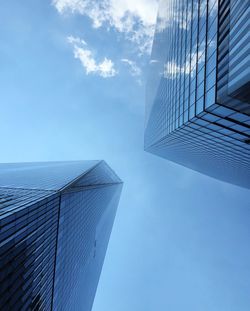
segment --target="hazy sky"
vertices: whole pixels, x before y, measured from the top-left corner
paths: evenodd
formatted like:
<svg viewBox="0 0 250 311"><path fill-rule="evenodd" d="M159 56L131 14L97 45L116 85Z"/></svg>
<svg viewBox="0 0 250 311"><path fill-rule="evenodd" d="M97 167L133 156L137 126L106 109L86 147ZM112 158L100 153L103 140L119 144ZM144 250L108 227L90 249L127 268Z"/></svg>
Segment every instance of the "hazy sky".
<svg viewBox="0 0 250 311"><path fill-rule="evenodd" d="M101 2L90 0L27 0L0 1L0 122L1 144L0 162L100 159L105 159L124 181L124 187L94 305L94 311L250 311L250 196L248 190L217 181L154 156L143 151L144 104L145 83L150 50L157 7L157 0L108 0Z"/></svg>

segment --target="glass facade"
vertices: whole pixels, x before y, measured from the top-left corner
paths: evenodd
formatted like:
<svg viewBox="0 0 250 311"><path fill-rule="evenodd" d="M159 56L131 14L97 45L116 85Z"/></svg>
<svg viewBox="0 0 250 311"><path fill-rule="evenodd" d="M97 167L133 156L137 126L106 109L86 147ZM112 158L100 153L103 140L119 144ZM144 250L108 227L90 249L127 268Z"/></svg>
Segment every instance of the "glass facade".
<svg viewBox="0 0 250 311"><path fill-rule="evenodd" d="M160 4L150 64L146 95L145 146L145 150L200 172L225 181L249 188L250 184L250 93L249 89L250 73L250 61L249 57L250 45L249 35L250 25L250 8L249 1L223 0L161 0Z"/></svg>
<svg viewBox="0 0 250 311"><path fill-rule="evenodd" d="M57 236L57 230L59 203L59 195L45 191L4 188L0 188L0 290L0 310L50 310L51 304L55 259L55 255Z"/></svg>
<svg viewBox="0 0 250 311"><path fill-rule="evenodd" d="M82 310L87 311L91 310L109 239L122 187L121 181L104 161L79 161L77 162L67 162L4 164L0 165L0 310ZM24 178L22 185L21 178L22 173ZM3 182L7 175L6 184Z"/></svg>
<svg viewBox="0 0 250 311"><path fill-rule="evenodd" d="M77 178L79 178L79 174L83 173L84 174L89 170L93 168L93 166L99 163L99 161L74 161L70 162L58 162L14 163L6 163L0 164L0 187L36 189L51 190L59 190L66 186Z"/></svg>

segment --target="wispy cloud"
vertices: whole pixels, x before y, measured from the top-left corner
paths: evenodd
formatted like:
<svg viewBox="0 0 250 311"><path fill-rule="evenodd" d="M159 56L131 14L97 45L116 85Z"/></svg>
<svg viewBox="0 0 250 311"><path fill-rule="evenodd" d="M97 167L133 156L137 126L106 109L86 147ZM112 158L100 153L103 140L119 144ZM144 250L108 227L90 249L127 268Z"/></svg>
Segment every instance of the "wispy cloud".
<svg viewBox="0 0 250 311"><path fill-rule="evenodd" d="M67 38L69 43L73 46L74 56L77 59L79 59L82 65L86 72L86 74L95 74L100 76L104 78L109 78L114 76L118 73L116 69L114 68L114 64L111 59L107 59L105 56L104 60L98 63L95 59L91 50L87 48L87 45L85 41L77 37L70 36Z"/></svg>
<svg viewBox="0 0 250 311"><path fill-rule="evenodd" d="M121 61L127 64L129 68L130 74L133 76L140 76L142 73L141 68L137 66L139 65L135 64L137 63L133 61L128 59L121 59Z"/></svg>
<svg viewBox="0 0 250 311"><path fill-rule="evenodd" d="M183 66L179 65L174 61L168 61L168 62L164 64L164 69L163 74L164 78L171 79L176 79L179 74L184 74L189 75L190 73L192 77L193 77L196 71L197 65L197 63L204 63L205 59L205 46L204 44L201 46L201 50L197 53L199 54L195 53L188 54L186 62L182 65ZM215 44L212 41L211 44Z"/></svg>
<svg viewBox="0 0 250 311"><path fill-rule="evenodd" d="M192 20L196 17L195 12L198 13L198 1L194 2L194 7L192 7L192 1L187 1L183 7L173 1L160 1L160 6L158 12L156 29L156 33L165 31L169 27L173 28L174 27L173 23L175 23L178 28L184 30L190 30ZM214 3L209 14L213 15L218 14L218 1L214 1ZM206 1L202 1L199 6L200 12L204 12L206 7L207 3ZM183 11L185 11L187 15L183 15ZM182 17L185 16L185 18Z"/></svg>
<svg viewBox="0 0 250 311"><path fill-rule="evenodd" d="M92 21L94 29L103 26L111 27L120 33L124 34L125 38L135 44L140 54L150 53L153 38L155 22L158 4L158 0L95 0L97 1L89 0L52 0L52 3L56 8L60 14L70 13L88 16Z"/></svg>

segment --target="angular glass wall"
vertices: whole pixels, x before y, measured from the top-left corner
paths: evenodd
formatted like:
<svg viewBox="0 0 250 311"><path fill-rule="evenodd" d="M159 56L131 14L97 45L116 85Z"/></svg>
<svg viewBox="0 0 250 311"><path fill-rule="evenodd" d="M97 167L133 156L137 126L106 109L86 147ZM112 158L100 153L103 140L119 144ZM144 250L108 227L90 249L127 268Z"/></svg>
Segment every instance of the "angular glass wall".
<svg viewBox="0 0 250 311"><path fill-rule="evenodd" d="M54 297L53 310L58 311L90 311L92 306L108 243L120 196L122 186L121 182L105 163L101 162L89 172L68 188L62 193L61 200L57 255L55 281L55 292Z"/></svg>
<svg viewBox="0 0 250 311"><path fill-rule="evenodd" d="M150 71L147 87L145 132L145 149L173 161L216 178L250 188L250 149L249 145L250 131L249 91L247 87L250 79L249 70L249 49L249 1L237 1L199 0L162 0L160 4L150 65ZM241 70L243 75L237 74Z"/></svg>
<svg viewBox="0 0 250 311"><path fill-rule="evenodd" d="M120 196L122 185L121 181L104 161L77 161L70 162L0 164L0 280L1 284L0 293L0 310L57 310L91 310L114 219Z"/></svg>
<svg viewBox="0 0 250 311"><path fill-rule="evenodd" d="M50 310L51 306L56 248L58 215L59 207L59 195L47 191L0 188L0 251L1 255L0 268L0 310Z"/></svg>

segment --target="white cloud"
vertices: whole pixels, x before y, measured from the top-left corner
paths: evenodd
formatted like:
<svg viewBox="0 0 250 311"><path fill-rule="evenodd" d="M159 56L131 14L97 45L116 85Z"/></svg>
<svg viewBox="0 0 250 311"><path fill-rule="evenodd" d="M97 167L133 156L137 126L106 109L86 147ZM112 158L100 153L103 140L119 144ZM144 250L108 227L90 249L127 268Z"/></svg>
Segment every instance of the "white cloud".
<svg viewBox="0 0 250 311"><path fill-rule="evenodd" d="M197 61L199 65L200 64L205 62L205 49L206 47L204 43L203 43L200 48L200 49L197 54L196 52L190 54L188 54L186 62L182 65L183 66L179 65L174 61L168 61L168 62L164 64L164 68L163 73L164 78L173 79L174 79L180 74L186 74L189 75L190 73L192 78L195 75L197 67ZM215 41L211 41L210 45L213 46L215 45ZM191 58L191 63L190 61Z"/></svg>
<svg viewBox="0 0 250 311"><path fill-rule="evenodd" d="M87 43L82 39L81 39L78 37L69 36L67 39L69 40L67 41L73 45L79 45L83 46L85 45L86 47Z"/></svg>
<svg viewBox="0 0 250 311"><path fill-rule="evenodd" d="M180 7L179 3L175 3L174 1L170 1L164 0L166 1L160 1L160 6L158 12L156 30L156 32L161 32L165 31L169 27L173 28L174 24L172 23L176 23L179 28L185 30L189 30L191 26L191 22L195 15L195 13L198 14L198 1L194 2L194 8L192 8L192 1L188 1L185 5L185 7ZM210 13L213 15L218 14L218 1L214 1L214 3ZM202 1L199 8L200 12L204 12L207 5L207 1ZM187 17L185 14L183 19L183 10L186 10Z"/></svg>
<svg viewBox="0 0 250 311"><path fill-rule="evenodd" d="M80 0L52 0L52 3L61 14L66 13L79 14L87 16L92 20L93 27L98 28L102 26L112 27L113 28L120 33L124 34L127 39L136 45L140 53L150 52L153 38L156 17L158 5L158 0Z"/></svg>
<svg viewBox="0 0 250 311"><path fill-rule="evenodd" d="M118 72L115 70L113 62L105 57L103 61L98 63L96 61L94 58L92 51L87 48L87 45L85 41L77 37L69 36L68 38L68 42L73 45L74 55L75 59L79 59L86 72L86 74L95 74L100 76L104 78L107 78L115 76Z"/></svg>
<svg viewBox="0 0 250 311"><path fill-rule="evenodd" d="M168 63L164 64L164 72L163 74L164 78L170 79L174 79L180 74L184 74L185 72L185 67L179 66L174 62L166 62Z"/></svg>
<svg viewBox="0 0 250 311"><path fill-rule="evenodd" d="M142 72L140 68L137 66L136 62L133 61L128 59L121 59L122 62L126 63L129 67L130 72L132 76L140 76Z"/></svg>
<svg viewBox="0 0 250 311"><path fill-rule="evenodd" d="M162 32L168 28L173 27L173 23L177 23L177 24L180 29L187 29L188 25L186 22L186 19L182 19L182 10L179 5L175 3L172 1L161 1L159 10L158 11L156 30L156 32ZM192 16L192 1L188 2L187 11L187 20L190 21Z"/></svg>
<svg viewBox="0 0 250 311"><path fill-rule="evenodd" d="M192 78L196 71L197 55L196 53L192 53L191 56L191 64L189 60L190 58L190 53L187 59L188 59L184 65L182 66L178 65L175 61L170 61L165 64L164 65L164 70L163 74L164 78L170 79L174 79L180 74L186 74L188 75L191 74ZM203 50L198 52L198 63L201 63L205 61L205 57L204 50L205 52L205 47L203 47Z"/></svg>

